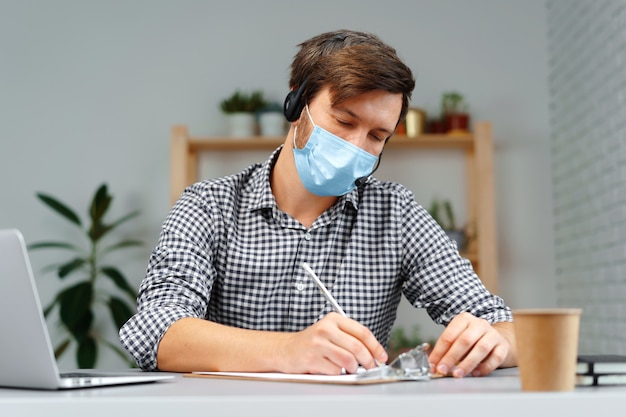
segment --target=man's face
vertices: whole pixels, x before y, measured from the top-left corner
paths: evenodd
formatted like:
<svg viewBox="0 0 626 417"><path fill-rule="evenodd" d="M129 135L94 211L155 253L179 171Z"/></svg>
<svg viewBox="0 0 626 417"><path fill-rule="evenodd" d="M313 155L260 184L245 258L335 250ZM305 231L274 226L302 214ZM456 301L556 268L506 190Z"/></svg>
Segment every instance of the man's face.
<svg viewBox="0 0 626 417"><path fill-rule="evenodd" d="M331 104L329 88L323 88L308 105L311 117L315 124L357 146L373 155L378 156L382 151L387 138L394 132L402 108L402 94L394 94L381 90L372 91L355 97L333 106ZM296 139L298 148L304 147L313 128L305 107L298 121L298 134Z"/></svg>

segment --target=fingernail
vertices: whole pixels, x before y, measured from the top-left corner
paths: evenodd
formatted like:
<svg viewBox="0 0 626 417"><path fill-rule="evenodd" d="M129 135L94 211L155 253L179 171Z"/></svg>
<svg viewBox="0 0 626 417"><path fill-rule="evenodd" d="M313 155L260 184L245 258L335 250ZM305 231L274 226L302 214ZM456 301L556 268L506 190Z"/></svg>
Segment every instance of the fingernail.
<svg viewBox="0 0 626 417"><path fill-rule="evenodd" d="M445 364L441 364L437 367L437 371L439 374L446 375L448 374L448 368Z"/></svg>
<svg viewBox="0 0 626 417"><path fill-rule="evenodd" d="M463 369L458 367L453 370L453 376L456 378L461 378L465 376L465 373Z"/></svg>
<svg viewBox="0 0 626 417"><path fill-rule="evenodd" d="M481 376L481 372L477 369L473 371L472 374L473 377L479 377Z"/></svg>

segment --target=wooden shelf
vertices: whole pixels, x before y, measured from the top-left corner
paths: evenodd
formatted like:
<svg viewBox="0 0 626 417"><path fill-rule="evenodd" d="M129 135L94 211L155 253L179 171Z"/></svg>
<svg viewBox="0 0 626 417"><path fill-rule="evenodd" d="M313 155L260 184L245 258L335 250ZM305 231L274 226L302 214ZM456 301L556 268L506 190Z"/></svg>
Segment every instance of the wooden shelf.
<svg viewBox="0 0 626 417"><path fill-rule="evenodd" d="M248 138L216 137L197 137L187 139L187 145L190 152L213 151L235 151L258 150L271 150L276 148L285 141L285 137L259 137ZM389 141L386 147L390 149L417 148L463 148L468 149L473 146L472 140L472 136L468 134L462 135L436 135L430 134L412 138L405 136L397 135L392 137Z"/></svg>
<svg viewBox="0 0 626 417"><path fill-rule="evenodd" d="M473 134L427 134L412 138L400 135L393 136L385 147L392 149L459 149L464 151L466 167L467 209L469 223L473 225L473 240L463 255L471 261L486 287L493 293L497 293L497 253L493 161L493 143L491 125L487 122L475 122ZM204 152L241 152L257 150L273 150L283 143L286 137L259 137L243 138L221 137L190 137L187 125L174 125L171 130L170 199L171 205L179 198L185 187L198 180L198 154Z"/></svg>

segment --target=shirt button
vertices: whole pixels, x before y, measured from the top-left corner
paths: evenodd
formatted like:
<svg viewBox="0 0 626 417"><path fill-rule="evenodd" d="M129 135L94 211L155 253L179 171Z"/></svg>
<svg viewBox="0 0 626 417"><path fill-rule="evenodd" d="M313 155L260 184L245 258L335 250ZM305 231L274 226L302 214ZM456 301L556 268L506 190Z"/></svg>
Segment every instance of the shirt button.
<svg viewBox="0 0 626 417"><path fill-rule="evenodd" d="M304 282L300 281L299 281L295 283L295 287L298 292L302 292L305 288L305 286Z"/></svg>
<svg viewBox="0 0 626 417"><path fill-rule="evenodd" d="M304 236L305 240L310 241L311 239L311 235L308 231Z"/></svg>

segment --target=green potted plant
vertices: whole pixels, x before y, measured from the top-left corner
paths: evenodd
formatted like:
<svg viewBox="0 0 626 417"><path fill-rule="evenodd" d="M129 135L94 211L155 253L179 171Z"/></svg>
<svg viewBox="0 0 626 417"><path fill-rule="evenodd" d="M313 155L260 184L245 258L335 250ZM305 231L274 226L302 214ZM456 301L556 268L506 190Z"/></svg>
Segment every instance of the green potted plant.
<svg viewBox="0 0 626 417"><path fill-rule="evenodd" d="M138 215L137 210L111 222L106 222L105 217L113 198L108 191L107 185L103 184L95 192L88 211L89 223L83 222L73 209L55 197L42 193L37 193L38 199L58 214L80 229L83 238L80 242L52 241L43 241L30 244L29 250L46 249L59 249L68 251L72 254L69 259L59 264L51 265L45 269L54 270L61 281L68 282L71 276L77 276L79 280L73 280L58 292L49 305L44 308L44 313L47 318L53 310L58 309L61 327L65 329L67 334L64 340L55 347L55 356L60 357L73 342L76 346L76 361L79 368L94 368L98 358L99 344L112 350L132 367L133 363L116 341L112 342L103 337L102 330L96 327L94 305L103 304L108 309L112 323L117 331L130 317L135 309L136 290L129 283L118 267L104 262L106 256L123 249L142 245L141 241L125 239L110 243L107 238L124 223ZM107 278L114 286L112 291L101 285L104 281L98 278Z"/></svg>
<svg viewBox="0 0 626 417"><path fill-rule="evenodd" d="M277 102L269 102L268 104L257 112L260 132L261 136L270 137L278 137L286 135L286 120L283 111L283 106Z"/></svg>
<svg viewBox="0 0 626 417"><path fill-rule="evenodd" d="M456 243L458 249L461 250L465 248L465 231L461 228L457 227L455 216L451 202L448 200L441 201L435 198L432 202L428 212L433 218L442 228L448 237Z"/></svg>
<svg viewBox="0 0 626 417"><path fill-rule="evenodd" d="M419 327L418 325L414 325L409 333L404 327L399 326L393 327L390 337L387 350L390 362L400 354L408 351L425 342L425 340L421 337ZM430 345L430 349L426 350L429 351L434 347L435 341L431 340L427 341Z"/></svg>
<svg viewBox="0 0 626 417"><path fill-rule="evenodd" d="M228 123L229 135L235 137L249 137L256 135L256 122L255 118L256 112L264 108L267 104L262 91L254 91L249 94L237 90L229 97L221 101L220 106L221 110L227 115Z"/></svg>
<svg viewBox="0 0 626 417"><path fill-rule="evenodd" d="M467 105L462 94L461 93L454 91L443 93L441 104L441 117L444 123L446 133L467 133L469 130L470 117L467 109Z"/></svg>

